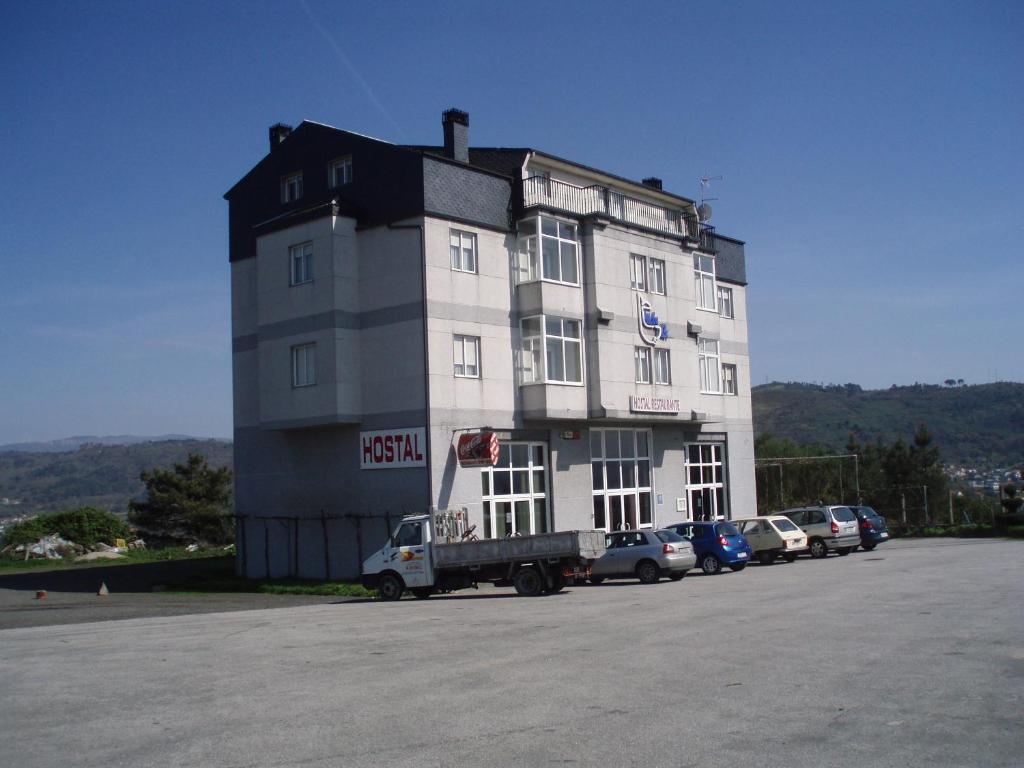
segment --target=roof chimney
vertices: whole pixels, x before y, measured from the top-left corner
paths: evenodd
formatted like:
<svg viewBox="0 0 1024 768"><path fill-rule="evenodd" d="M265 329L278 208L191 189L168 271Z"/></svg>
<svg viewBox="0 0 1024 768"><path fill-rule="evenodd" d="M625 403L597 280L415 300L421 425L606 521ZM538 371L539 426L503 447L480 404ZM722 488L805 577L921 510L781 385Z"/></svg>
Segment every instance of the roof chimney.
<svg viewBox="0 0 1024 768"><path fill-rule="evenodd" d="M269 132L270 143L271 151L276 150L278 145L282 143L292 132L292 127L282 123L278 123L270 127Z"/></svg>
<svg viewBox="0 0 1024 768"><path fill-rule="evenodd" d="M650 177L642 179L642 184L651 188L659 190L663 190L663 184L662 179L655 177Z"/></svg>
<svg viewBox="0 0 1024 768"><path fill-rule="evenodd" d="M469 163L468 146L468 139L469 117L467 112L454 108L443 111L442 120L444 139L444 156L466 163Z"/></svg>

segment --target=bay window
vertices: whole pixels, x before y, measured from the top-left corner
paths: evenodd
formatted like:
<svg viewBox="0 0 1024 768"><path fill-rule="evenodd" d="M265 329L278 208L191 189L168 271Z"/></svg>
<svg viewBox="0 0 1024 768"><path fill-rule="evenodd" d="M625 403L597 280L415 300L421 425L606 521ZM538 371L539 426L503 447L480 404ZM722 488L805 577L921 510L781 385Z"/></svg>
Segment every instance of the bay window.
<svg viewBox="0 0 1024 768"><path fill-rule="evenodd" d="M582 329L580 320L550 316L537 316L521 320L522 345L520 355L520 383L546 382L551 383L582 384Z"/></svg>
<svg viewBox="0 0 1024 768"><path fill-rule="evenodd" d="M579 286L579 249L577 241L577 226L544 215L519 221L516 273L518 283L541 280Z"/></svg>

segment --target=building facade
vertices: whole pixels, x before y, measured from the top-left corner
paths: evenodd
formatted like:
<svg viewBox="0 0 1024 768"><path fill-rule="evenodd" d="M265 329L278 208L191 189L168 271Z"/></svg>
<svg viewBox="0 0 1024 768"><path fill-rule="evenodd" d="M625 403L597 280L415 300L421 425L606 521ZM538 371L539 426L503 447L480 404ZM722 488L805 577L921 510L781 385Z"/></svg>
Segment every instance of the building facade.
<svg viewBox="0 0 1024 768"><path fill-rule="evenodd" d="M479 536L490 537L568 529L657 527L677 521L751 515L756 513L747 326L744 245L700 221L693 201L664 191L656 178L637 183L533 149L468 147L469 115L451 109L443 114L443 146L400 146L315 123L270 128L271 152L228 192L232 303L236 500L240 570L249 577L349 578L358 575L361 558L379 546L400 514L436 508L466 508ZM473 439L489 449L497 441L497 462L459 460L459 444Z"/></svg>

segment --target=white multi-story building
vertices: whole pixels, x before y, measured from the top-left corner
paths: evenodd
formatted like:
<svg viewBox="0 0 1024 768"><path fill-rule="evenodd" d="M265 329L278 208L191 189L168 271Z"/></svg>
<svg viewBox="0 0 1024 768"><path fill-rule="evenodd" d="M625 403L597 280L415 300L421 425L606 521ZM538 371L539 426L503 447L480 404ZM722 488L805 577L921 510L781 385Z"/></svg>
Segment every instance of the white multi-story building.
<svg viewBox="0 0 1024 768"><path fill-rule="evenodd" d="M271 128L271 152L225 195L230 204L236 493L241 568L248 576L354 577L362 555L379 545L389 519L430 508L466 508L479 536L491 537L562 529L655 527L682 520L748 515L756 513L743 244L699 221L693 200L663 191L657 178L638 183L532 149L468 148L468 115L451 109L443 116L444 146L400 146L312 122ZM460 439L476 458L459 457Z"/></svg>

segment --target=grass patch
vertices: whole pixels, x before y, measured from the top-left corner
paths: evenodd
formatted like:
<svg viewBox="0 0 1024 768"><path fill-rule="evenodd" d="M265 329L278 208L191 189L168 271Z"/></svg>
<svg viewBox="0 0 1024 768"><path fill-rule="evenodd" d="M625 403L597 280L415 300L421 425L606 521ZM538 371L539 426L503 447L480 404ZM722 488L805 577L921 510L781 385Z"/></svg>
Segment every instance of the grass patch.
<svg viewBox="0 0 1024 768"><path fill-rule="evenodd" d="M377 596L376 590L368 590L359 583L347 582L331 582L304 580L284 580L252 581L239 576L219 574L197 574L178 584L168 585L168 591L194 593L252 593L294 595L314 595L363 598L372 598Z"/></svg>
<svg viewBox="0 0 1024 768"><path fill-rule="evenodd" d="M189 552L182 546L162 549L147 549L129 550L122 553L123 557L114 559L101 559L85 562L75 562L73 557L57 559L33 558L26 560L18 556L0 557L0 572L7 572L25 570L56 570L103 567L159 562L221 558L234 558L234 546L226 551L222 548L201 549Z"/></svg>

